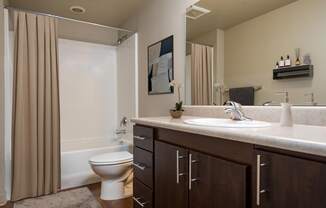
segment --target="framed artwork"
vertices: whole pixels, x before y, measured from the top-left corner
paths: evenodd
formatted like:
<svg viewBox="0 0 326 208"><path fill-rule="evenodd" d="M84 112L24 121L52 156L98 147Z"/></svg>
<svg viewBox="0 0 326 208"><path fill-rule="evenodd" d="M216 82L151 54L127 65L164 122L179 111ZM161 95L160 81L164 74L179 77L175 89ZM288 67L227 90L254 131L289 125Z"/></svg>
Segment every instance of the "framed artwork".
<svg viewBox="0 0 326 208"><path fill-rule="evenodd" d="M164 39L158 42L153 44L148 47L148 95L163 94L168 94L173 93L173 87L169 84L174 78L174 56L173 52L174 48L173 43L173 36Z"/></svg>

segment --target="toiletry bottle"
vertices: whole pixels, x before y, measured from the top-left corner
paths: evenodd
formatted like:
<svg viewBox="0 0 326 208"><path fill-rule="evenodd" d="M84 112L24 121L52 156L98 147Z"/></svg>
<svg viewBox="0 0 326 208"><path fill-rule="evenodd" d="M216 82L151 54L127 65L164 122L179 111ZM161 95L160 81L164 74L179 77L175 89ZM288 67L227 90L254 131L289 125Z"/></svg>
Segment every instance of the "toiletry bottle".
<svg viewBox="0 0 326 208"><path fill-rule="evenodd" d="M281 103L281 113L280 126L285 127L291 127L293 126L292 109L291 109L292 107L290 103L289 102L289 93L287 92L280 92L276 94L283 94L285 97L285 102Z"/></svg>
<svg viewBox="0 0 326 208"><path fill-rule="evenodd" d="M301 66L300 56L301 52L300 48L296 48L295 50L296 58L295 65L299 66L300 64Z"/></svg>
<svg viewBox="0 0 326 208"><path fill-rule="evenodd" d="M281 56L281 58L279 62L279 67L284 67L285 66L285 62L283 56Z"/></svg>
<svg viewBox="0 0 326 208"><path fill-rule="evenodd" d="M277 62L275 66L275 69L278 69L279 67L279 62Z"/></svg>
<svg viewBox="0 0 326 208"><path fill-rule="evenodd" d="M291 66L292 65L290 57L290 55L287 55L287 59L285 61L285 66Z"/></svg>

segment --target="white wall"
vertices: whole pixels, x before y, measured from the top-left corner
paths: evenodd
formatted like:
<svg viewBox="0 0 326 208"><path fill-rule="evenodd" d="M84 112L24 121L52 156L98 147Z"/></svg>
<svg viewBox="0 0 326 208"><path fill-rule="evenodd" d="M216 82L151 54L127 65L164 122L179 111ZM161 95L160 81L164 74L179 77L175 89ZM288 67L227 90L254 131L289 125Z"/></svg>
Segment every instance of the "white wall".
<svg viewBox="0 0 326 208"><path fill-rule="evenodd" d="M291 4L241 24L225 31L225 84L229 87L237 87L251 85L260 85L264 88L257 92L255 103L259 105L267 101L272 100L278 102L282 101L284 97L275 95L275 92L286 90L290 92L290 99L291 103L307 103L310 99L304 96L305 93L315 92L316 101L322 104L326 104L325 88L326 66L325 54L326 48L326 29L325 25L326 19L326 0L300 0ZM289 54L294 57L295 48L301 48L302 55L310 53L314 67L314 75L313 79L301 78L296 79L276 80L272 80L272 72L277 60L279 60L281 55L285 56Z"/></svg>
<svg viewBox="0 0 326 208"><path fill-rule="evenodd" d="M62 141L66 140L87 138L91 139L106 138L113 138L116 127L117 115L117 51L116 47L69 40L59 39L59 66L60 96L61 130L61 137Z"/></svg>
<svg viewBox="0 0 326 208"><path fill-rule="evenodd" d="M184 78L186 43L186 17L185 19L186 8L198 0L183 0L179 1L171 0L152 0L147 3L144 8L139 11L136 15L131 17L124 25L124 27L130 30L137 31L139 36L139 108L139 116L152 116L167 115L170 108L172 108L177 99L175 95L148 95L147 76L147 47L152 44L171 35L174 35L174 76L176 81L184 83L185 77Z"/></svg>

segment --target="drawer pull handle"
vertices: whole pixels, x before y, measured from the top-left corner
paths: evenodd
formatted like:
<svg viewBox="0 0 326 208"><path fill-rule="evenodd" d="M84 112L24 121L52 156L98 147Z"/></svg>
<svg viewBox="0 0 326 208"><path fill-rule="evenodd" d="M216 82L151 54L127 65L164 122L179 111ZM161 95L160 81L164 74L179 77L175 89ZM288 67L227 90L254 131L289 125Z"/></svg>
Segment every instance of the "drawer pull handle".
<svg viewBox="0 0 326 208"><path fill-rule="evenodd" d="M265 167L266 165L266 163L261 163L261 155L257 155L257 180L256 184L257 182L256 193L256 205L259 206L261 205L261 194L263 194L267 192L267 191L263 189L262 191L261 188L261 167Z"/></svg>
<svg viewBox="0 0 326 208"><path fill-rule="evenodd" d="M183 176L187 174L183 173L180 173L180 166L179 162L181 162L178 160L183 159L187 158L184 156L180 156L179 154L179 150L177 150L176 153L176 183L179 184L180 180L180 176Z"/></svg>
<svg viewBox="0 0 326 208"><path fill-rule="evenodd" d="M199 181L200 180L196 178L192 178L192 164L194 163L198 163L198 161L196 160L192 160L192 154L189 154L189 182L188 186L190 187L188 187L190 191L192 188L192 183L195 182Z"/></svg>
<svg viewBox="0 0 326 208"><path fill-rule="evenodd" d="M142 199L139 197L135 198L137 197L133 197L133 199L136 203L142 207L143 207L147 206L145 205L149 203L147 202L143 202L139 201Z"/></svg>
<svg viewBox="0 0 326 208"><path fill-rule="evenodd" d="M134 136L134 139L140 140L144 141L142 140L146 140L146 138L144 137L138 136Z"/></svg>
<svg viewBox="0 0 326 208"><path fill-rule="evenodd" d="M134 161L133 165L139 169L143 171L146 169L146 166L139 163L135 163Z"/></svg>

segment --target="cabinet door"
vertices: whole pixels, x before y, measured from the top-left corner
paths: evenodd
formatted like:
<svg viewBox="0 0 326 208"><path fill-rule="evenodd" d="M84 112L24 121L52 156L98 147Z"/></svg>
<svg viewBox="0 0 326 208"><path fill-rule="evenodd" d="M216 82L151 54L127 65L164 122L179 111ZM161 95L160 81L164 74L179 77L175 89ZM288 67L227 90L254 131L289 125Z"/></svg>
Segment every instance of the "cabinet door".
<svg viewBox="0 0 326 208"><path fill-rule="evenodd" d="M188 151L184 149L175 146L160 142L155 141L155 204L155 208L188 208L188 182L187 178L188 166Z"/></svg>
<svg viewBox="0 0 326 208"><path fill-rule="evenodd" d="M244 208L247 206L246 179L247 166L227 161L203 154L194 152L191 151L189 155L189 173L191 181L189 181L189 198L190 208Z"/></svg>
<svg viewBox="0 0 326 208"><path fill-rule="evenodd" d="M257 158L258 164L264 164L257 173L258 178L257 183L259 188L255 191L267 190L265 192L257 195L259 207L268 208L306 208L310 207L315 208L326 208L326 199L325 195L326 191L326 165L322 163L279 154L261 151L257 151Z"/></svg>

